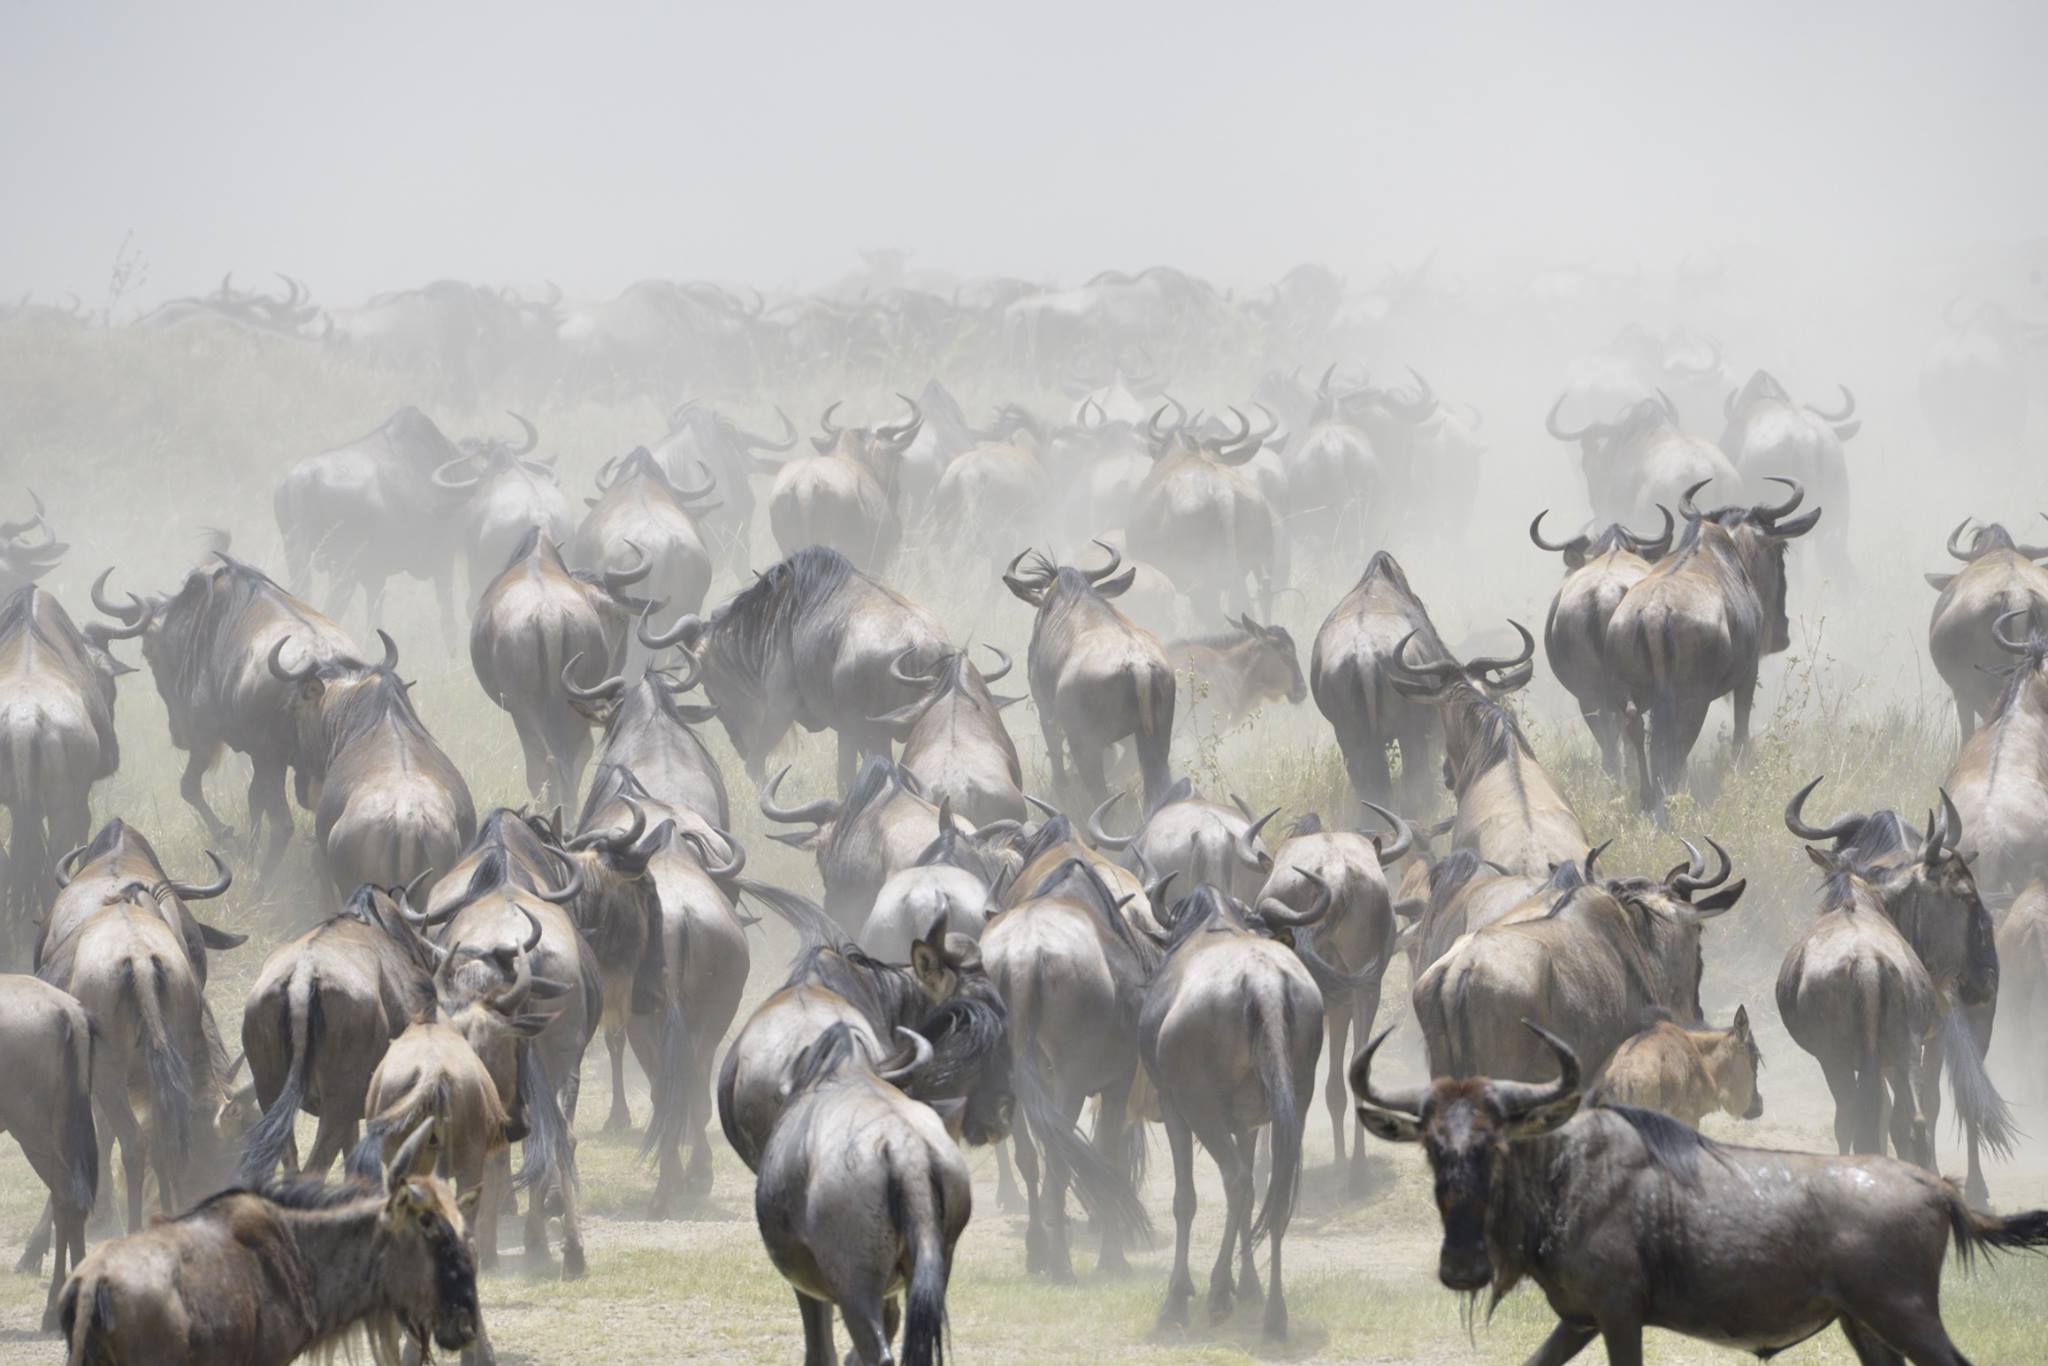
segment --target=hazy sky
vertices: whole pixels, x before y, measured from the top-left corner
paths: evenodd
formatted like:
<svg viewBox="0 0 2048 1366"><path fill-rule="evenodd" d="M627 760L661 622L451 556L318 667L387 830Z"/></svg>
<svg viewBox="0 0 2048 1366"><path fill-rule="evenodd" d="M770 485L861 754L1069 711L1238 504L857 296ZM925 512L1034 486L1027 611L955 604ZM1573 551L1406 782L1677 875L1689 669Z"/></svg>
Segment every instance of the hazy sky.
<svg viewBox="0 0 2048 1366"><path fill-rule="evenodd" d="M858 246L913 246L918 265L1044 277L1167 261L1236 280L1262 280L1305 258L1352 270L1437 249L1467 264L1501 256L1669 260L1689 246L1799 243L1834 258L1936 241L2016 238L2048 231L2046 4L1895 4L1260 4L1181 3L576 5L86 3L81 0L0 0L0 292L100 296L124 232L150 263L149 298L210 288L223 272L291 271L331 302L449 274L485 281L556 279L573 293L604 293L643 275L818 283L849 269Z"/></svg>

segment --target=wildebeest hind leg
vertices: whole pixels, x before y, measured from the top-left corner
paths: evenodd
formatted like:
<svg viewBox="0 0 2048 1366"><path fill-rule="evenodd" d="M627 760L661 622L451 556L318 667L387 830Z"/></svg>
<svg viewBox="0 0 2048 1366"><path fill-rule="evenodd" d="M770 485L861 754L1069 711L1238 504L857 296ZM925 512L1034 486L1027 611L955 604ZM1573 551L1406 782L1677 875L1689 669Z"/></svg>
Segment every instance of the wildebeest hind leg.
<svg viewBox="0 0 2048 1366"><path fill-rule="evenodd" d="M294 827L286 794L284 764L280 761L257 760L253 762L251 779L248 791L250 836L253 843L260 828L268 838L260 866L260 876L266 878L274 874L286 851Z"/></svg>
<svg viewBox="0 0 2048 1366"><path fill-rule="evenodd" d="M1886 1297L1871 1296L1869 1304L1857 1304L1859 1328L1875 1337L1896 1355L1869 1359L1891 1361L1903 1359L1917 1366L1971 1366L1967 1358L1956 1348L1941 1322L1937 1302L1932 1298L1911 1293Z"/></svg>
<svg viewBox="0 0 2048 1366"><path fill-rule="evenodd" d="M1848 1154L1856 1149L1860 1095L1856 1069L1846 1063L1821 1059L1824 1075L1835 1105L1834 1128L1840 1154Z"/></svg>
<svg viewBox="0 0 2048 1366"><path fill-rule="evenodd" d="M832 1320L833 1310L830 1304L806 1296L799 1292L796 1296L805 1336L804 1366L838 1366Z"/></svg>
<svg viewBox="0 0 2048 1366"><path fill-rule="evenodd" d="M1892 1349L1876 1334L1846 1316L1839 1323L1861 1366L1904 1366L1905 1358Z"/></svg>
<svg viewBox="0 0 2048 1366"><path fill-rule="evenodd" d="M1259 1170L1259 1129L1253 1126L1238 1134L1241 1170L1246 1174L1246 1185L1240 1218L1239 1241L1240 1266L1237 1283L1238 1297L1256 1306L1264 1300L1254 1261L1255 1244L1251 1231L1253 1207L1261 1177ZM1267 1161L1270 1166L1271 1156L1269 1151Z"/></svg>
<svg viewBox="0 0 2048 1366"><path fill-rule="evenodd" d="M602 1132L611 1133L625 1132L631 1130L632 1120L625 1093L625 1064L624 1060L625 1032L623 1028L606 1029L604 1037L611 1064L611 1106Z"/></svg>
<svg viewBox="0 0 2048 1366"><path fill-rule="evenodd" d="M233 835L232 829L222 822L208 801L204 789L204 776L218 758L220 751L218 746L197 748L189 753L185 769L180 782L180 796L199 814L207 829L210 838L224 842Z"/></svg>
<svg viewBox="0 0 2048 1366"><path fill-rule="evenodd" d="M1563 1366L1582 1352L1598 1335L1597 1330L1560 1321L1536 1352L1527 1359L1525 1366Z"/></svg>
<svg viewBox="0 0 2048 1366"><path fill-rule="evenodd" d="M1133 1132L1128 1116L1130 1084L1103 1091L1096 1119L1094 1140L1113 1170L1124 1171L1130 1167L1130 1145L1144 1141L1142 1132ZM1106 1277L1120 1277L1129 1273L1130 1268L1124 1254L1122 1232L1119 1222L1113 1218L1104 1218L1097 1274Z"/></svg>
<svg viewBox="0 0 2048 1366"><path fill-rule="evenodd" d="M1188 1264L1192 1221L1198 1206L1193 1165L1193 1133L1177 1112L1162 1101L1163 1117L1174 1170L1173 1211L1176 1225L1174 1261L1166 1296L1159 1315L1161 1324L1185 1326L1188 1321L1188 1305L1195 1291Z"/></svg>
<svg viewBox="0 0 2048 1366"><path fill-rule="evenodd" d="M997 1204L1000 1213L1015 1213L1019 1207L1022 1197L1016 1181L1010 1157L1010 1143L1004 1142L996 1144L996 1157L998 1174Z"/></svg>

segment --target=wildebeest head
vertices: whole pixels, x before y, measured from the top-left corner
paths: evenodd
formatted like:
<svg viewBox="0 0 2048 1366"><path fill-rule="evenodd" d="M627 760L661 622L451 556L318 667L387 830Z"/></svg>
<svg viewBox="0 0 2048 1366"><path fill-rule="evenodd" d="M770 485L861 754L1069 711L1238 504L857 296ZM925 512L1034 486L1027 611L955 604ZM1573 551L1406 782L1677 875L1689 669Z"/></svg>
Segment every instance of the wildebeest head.
<svg viewBox="0 0 2048 1366"><path fill-rule="evenodd" d="M909 410L909 417L901 423L872 426L843 427L833 421L833 415L841 404L835 402L826 409L820 419L821 436L813 439L813 446L821 455L838 453L865 465L879 475L889 475L916 438L923 425L923 414L916 401L907 395L898 394Z"/></svg>
<svg viewBox="0 0 2048 1366"><path fill-rule="evenodd" d="M2020 544L2000 523L1984 523L1975 528L1966 543L1962 537L1973 519L1966 516L1952 531L1946 542L1946 548L1951 557L1966 564L1996 552L2012 552L2032 561L2048 556L2048 545ZM1945 588L1952 575L1928 575L1929 581L1938 589Z"/></svg>
<svg viewBox="0 0 2048 1366"><path fill-rule="evenodd" d="M1522 649L1515 657L1475 657L1463 663L1448 658L1434 663L1417 663L1408 652L1422 628L1413 629L1398 643L1387 671L1394 688L1405 695L1433 703L1442 711L1445 739L1444 778L1448 788L1459 792L1475 773L1491 765L1505 744L1524 744L1511 711L1498 704L1533 678L1535 639L1525 627L1511 620L1509 624L1521 638Z"/></svg>
<svg viewBox="0 0 2048 1366"><path fill-rule="evenodd" d="M1627 451L1657 432L1678 427L1677 412L1669 397L1659 392L1656 396L1638 400L1610 421L1589 423L1574 431L1559 426L1558 415L1570 395L1561 394L1546 417L1546 430L1555 440L1578 443L1583 461L1590 464Z"/></svg>
<svg viewBox="0 0 2048 1366"><path fill-rule="evenodd" d="M1926 834L1912 857L1874 874L1880 897L1939 985L1954 984L1965 1005L1982 1005L1995 1000L1999 977L1994 921L1981 898L1969 863L1976 855L1961 855L1956 848L1963 834L1961 818L1946 790L1942 789L1939 808L1927 814Z"/></svg>
<svg viewBox="0 0 2048 1366"><path fill-rule="evenodd" d="M1300 664L1298 648L1290 632L1281 625L1261 625L1246 615L1240 615L1234 625L1240 633L1227 643L1245 652L1246 674L1244 696L1249 699L1284 697L1290 704L1299 705L1307 698L1308 689Z"/></svg>
<svg viewBox="0 0 2048 1366"><path fill-rule="evenodd" d="M1540 530L1541 522L1548 510L1540 511L1530 525L1529 532L1532 541L1538 548L1555 553L1562 553L1567 570L1574 573L1590 562L1619 550L1625 550L1653 563L1668 552L1672 542L1675 522L1669 509L1660 504L1658 508L1664 523L1661 533L1653 536L1638 536L1620 523L1610 524L1596 536L1587 531L1565 542L1554 543L1545 540Z"/></svg>
<svg viewBox="0 0 2048 1366"><path fill-rule="evenodd" d="M431 1173L437 1157L436 1121L428 1119L415 1129L394 1156L386 1175L386 1209L380 1223L376 1259L377 1273L396 1302L397 1315L415 1342L423 1345L429 1336L445 1351L458 1352L475 1340L481 1325L474 1258L466 1232L467 1218L476 1211L480 1188L457 1197L451 1187Z"/></svg>
<svg viewBox="0 0 2048 1366"><path fill-rule="evenodd" d="M1729 882L1733 864L1724 848L1711 838L1706 841L1717 860L1711 869L1696 845L1684 840L1689 860L1670 869L1661 879L1642 877L1608 878L1599 884L1632 915L1636 937L1646 950L1654 970L1659 967L1678 976L1667 985L1683 993L1690 1015L1700 1014L1698 997L1704 962L1701 947L1702 924L1734 908L1746 889L1746 879ZM1585 860L1584 881L1594 882L1594 863L1606 845L1590 850Z"/></svg>
<svg viewBox="0 0 2048 1366"><path fill-rule="evenodd" d="M1128 589L1136 576L1136 566L1118 574L1122 554L1112 545L1098 539L1095 543L1110 556L1109 564L1098 570L1083 570L1077 567L1058 565L1046 555L1027 549L1014 558L1003 575L1003 581L1015 597L1030 605L1041 608L1064 597L1070 599L1088 592L1105 599L1117 597Z"/></svg>
<svg viewBox="0 0 2048 1366"><path fill-rule="evenodd" d="M1234 406L1229 410L1237 425L1234 431L1227 426L1216 429L1206 428L1199 413L1190 418L1185 407L1169 397L1147 422L1144 430L1154 462L1175 458L1198 458L1229 466L1240 466L1253 459L1278 429L1278 419L1261 406L1267 423L1262 430L1254 431L1248 417ZM1170 407L1178 413L1175 421L1169 424L1162 421Z"/></svg>
<svg viewBox="0 0 2048 1366"><path fill-rule="evenodd" d="M1435 1196L1444 1231L1439 1260L1439 1279L1452 1290L1475 1293L1493 1282L1494 1268L1487 1242L1488 1213L1493 1200L1507 1196L1495 1186L1509 1144L1551 1133L1569 1121L1580 1106L1580 1064L1566 1042L1527 1019L1523 1022L1557 1057L1560 1074L1557 1082L1547 1085L1476 1078L1439 1078L1427 1085L1383 1090L1372 1084L1371 1061L1392 1029L1376 1036L1351 1064L1349 1075L1359 1121L1366 1130L1389 1142L1422 1142L1434 1176Z"/></svg>
<svg viewBox="0 0 2048 1366"><path fill-rule="evenodd" d="M1786 606L1785 554L1790 541L1814 529L1823 509L1816 507L1797 519L1790 516L1803 502L1804 490L1797 480L1781 476L1765 476L1791 490L1790 496L1781 504L1734 505L1703 513L1693 502L1695 495L1711 481L1706 479L1686 489L1679 508L1688 525L1682 545L1691 543L1701 523L1715 523L1729 531L1766 614L1766 637L1761 646L1764 654L1781 652L1789 647L1789 625Z"/></svg>
<svg viewBox="0 0 2048 1366"><path fill-rule="evenodd" d="M677 825L669 818L649 829L645 811L629 792L638 783L627 772L619 800L626 810L627 820L624 826L601 825L574 838L562 852L579 887L572 904L579 927L591 940L601 960L609 960L605 944L617 938L630 942L641 935L642 948L658 939L660 920L659 891L648 871L651 860L668 845Z"/></svg>
<svg viewBox="0 0 2048 1366"><path fill-rule="evenodd" d="M418 724L409 697L410 686L395 673L399 650L391 637L380 628L377 633L384 654L375 666L352 660L308 661L294 668L283 663L293 638L280 635L268 655L268 667L275 678L297 690L298 757L302 769L316 793L326 774L327 761L340 741L394 708Z"/></svg>

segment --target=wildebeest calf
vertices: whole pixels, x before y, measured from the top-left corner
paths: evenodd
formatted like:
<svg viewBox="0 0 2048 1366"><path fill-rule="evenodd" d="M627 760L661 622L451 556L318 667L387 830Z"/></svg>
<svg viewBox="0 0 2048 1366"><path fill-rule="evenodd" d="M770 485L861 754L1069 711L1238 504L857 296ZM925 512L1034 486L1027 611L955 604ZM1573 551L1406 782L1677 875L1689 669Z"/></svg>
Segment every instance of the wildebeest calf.
<svg viewBox="0 0 2048 1366"><path fill-rule="evenodd" d="M1595 1103L1623 1104L1661 1111L1696 1128L1707 1113L1719 1109L1736 1118L1755 1119L1763 1114L1758 1074L1761 1061L1744 1005L1729 1028L1686 1027L1665 1015L1618 1047L1590 1092Z"/></svg>

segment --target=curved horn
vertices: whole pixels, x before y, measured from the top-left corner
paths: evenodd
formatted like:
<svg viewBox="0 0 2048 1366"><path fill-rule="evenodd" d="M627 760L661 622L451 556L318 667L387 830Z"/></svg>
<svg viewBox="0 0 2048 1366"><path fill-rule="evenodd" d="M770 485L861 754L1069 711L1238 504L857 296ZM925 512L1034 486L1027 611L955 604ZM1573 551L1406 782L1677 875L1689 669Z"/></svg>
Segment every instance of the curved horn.
<svg viewBox="0 0 2048 1366"><path fill-rule="evenodd" d="M1533 636L1526 627L1511 619L1508 623L1522 639L1522 649L1519 654L1511 658L1477 657L1468 661L1465 667L1467 674L1480 675L1491 673L1510 673L1533 660L1536 644Z"/></svg>
<svg viewBox="0 0 2048 1366"><path fill-rule="evenodd" d="M585 688L577 684L572 676L576 666L585 655L580 651L564 663L560 676L560 682L566 694L574 700L587 702L610 701L622 695L627 685L623 676L617 675L605 679L593 687Z"/></svg>
<svg viewBox="0 0 2048 1366"><path fill-rule="evenodd" d="M1036 602L1036 595L1049 585L1040 574L1034 573L1028 578L1019 574L1018 569L1024 559L1032 553L1028 547L1015 556L1002 575L1002 580L1015 596L1028 602Z"/></svg>
<svg viewBox="0 0 2048 1366"><path fill-rule="evenodd" d="M1407 854L1415 847L1416 837L1412 826L1399 815L1366 799L1361 799L1361 805L1384 820L1395 837L1393 844L1378 848L1378 857L1382 867L1389 865Z"/></svg>
<svg viewBox="0 0 2048 1366"><path fill-rule="evenodd" d="M1675 520L1668 507L1658 503L1657 510L1661 514L1663 525L1662 531L1654 537L1640 537L1624 528L1623 535L1636 553L1648 559L1659 559L1670 550L1675 528Z"/></svg>
<svg viewBox="0 0 2048 1366"><path fill-rule="evenodd" d="M1994 620L1992 631L1996 643L2009 652L2018 655L2028 655L2034 634L2033 629L2034 605L2030 605L2003 613ZM2005 623L2017 617L2025 617L2028 625L2028 636L2026 640L2016 641L2006 635L2004 629Z"/></svg>
<svg viewBox="0 0 2048 1366"><path fill-rule="evenodd" d="M1758 518L1768 525L1790 515L1804 500L1804 488L1797 479L1781 476L1766 476L1767 480L1781 484L1791 490L1789 498L1780 505L1756 505L1753 511Z"/></svg>
<svg viewBox="0 0 2048 1366"><path fill-rule="evenodd" d="M233 884L233 874L219 854L209 848L205 852L216 872L216 881L206 884L184 883L168 880L165 886L182 901L203 900L219 896Z"/></svg>
<svg viewBox="0 0 2048 1366"><path fill-rule="evenodd" d="M623 830L607 830L580 837L571 847L586 847L601 844L614 853L621 853L631 849L641 838L647 827L647 816L645 810L628 792L620 791L619 799L629 812L629 822Z"/></svg>
<svg viewBox="0 0 2048 1366"><path fill-rule="evenodd" d="M1164 397L1164 401L1148 420L1145 429L1148 439L1155 444L1162 444L1179 431L1186 419L1186 408L1169 395ZM1179 415L1172 427L1162 429L1160 423L1170 406Z"/></svg>
<svg viewBox="0 0 2048 1366"><path fill-rule="evenodd" d="M55 865L55 875L58 888L61 889L69 885L73 875L73 866L76 860L89 848L89 844L81 844L61 857Z"/></svg>
<svg viewBox="0 0 2048 1366"><path fill-rule="evenodd" d="M267 658L268 668L272 675L281 681L290 684L302 682L311 677L317 668L317 662L310 658L297 671L287 671L282 664L282 654L291 637L287 635L278 638L273 644Z"/></svg>
<svg viewBox="0 0 2048 1366"><path fill-rule="evenodd" d="M458 466L471 464L474 457L462 455L444 463L435 469L430 478L435 487L451 493L466 493L478 487L482 481L481 473L467 480L450 479L447 472Z"/></svg>
<svg viewBox="0 0 2048 1366"><path fill-rule="evenodd" d="M842 804L830 799L820 799L795 807L784 807L777 802L776 797L780 784L789 772L791 766L785 765L770 781L760 796L758 805L764 816L779 823L812 823L821 824L836 819Z"/></svg>
<svg viewBox="0 0 2048 1366"><path fill-rule="evenodd" d="M747 859L745 850L732 833L713 825L710 830L720 838L729 852L729 861L723 864L714 864L708 841L697 831L686 831L680 837L695 850L699 864L705 874L715 881L724 881L737 877L744 869Z"/></svg>
<svg viewBox="0 0 2048 1366"><path fill-rule="evenodd" d="M1083 575L1091 585L1100 583L1115 574L1122 562L1120 553L1114 546L1096 538L1092 543L1102 548L1110 557L1109 565L1101 569L1092 571L1083 571Z"/></svg>
<svg viewBox="0 0 2048 1366"><path fill-rule="evenodd" d="M1255 820L1238 836L1237 847L1240 858L1247 864L1255 867L1260 866L1260 855L1257 844L1260 831L1279 813L1280 807L1276 806Z"/></svg>
<svg viewBox="0 0 2048 1366"><path fill-rule="evenodd" d="M750 449L783 452L793 449L799 438L797 430L787 415L778 405L775 409L776 416L784 428L784 439L776 441L734 427L735 431L742 445Z"/></svg>
<svg viewBox="0 0 2048 1366"><path fill-rule="evenodd" d="M1532 542L1540 549L1550 552L1565 552L1581 546L1586 538L1581 537L1562 543L1551 543L1544 540L1540 531L1540 523L1549 510L1545 509L1537 514L1530 524L1529 533Z"/></svg>
<svg viewBox="0 0 2048 1366"><path fill-rule="evenodd" d="M1332 890L1321 878L1305 869L1298 869L1299 875L1317 889L1316 900L1304 911L1294 911L1276 897L1265 897L1258 905L1259 914L1271 924L1287 928L1303 928L1319 922L1328 914L1333 898Z"/></svg>
<svg viewBox="0 0 2048 1366"><path fill-rule="evenodd" d="M1938 789L1941 805L1943 837L1940 847L1949 852L1953 852L1958 845L1963 832L1962 819L1945 786Z"/></svg>
<svg viewBox="0 0 2048 1366"><path fill-rule="evenodd" d="M695 613L684 613L666 631L656 632L649 627L653 616L666 602L652 602L643 611L636 632L640 643L651 650L658 651L684 642L686 638L701 631L703 627L703 619Z"/></svg>
<svg viewBox="0 0 2048 1366"><path fill-rule="evenodd" d="M569 863L570 874L567 882L555 888L535 887L528 890L529 895L551 904L563 905L572 901L583 891L584 877L582 866L572 860L562 860Z"/></svg>
<svg viewBox="0 0 2048 1366"><path fill-rule="evenodd" d="M1413 399L1402 396L1398 391L1389 390L1382 397L1382 406L1398 418L1412 425L1426 421L1436 413L1438 401L1428 380L1412 366L1408 366L1409 372L1416 382L1416 395Z"/></svg>
<svg viewBox="0 0 2048 1366"><path fill-rule="evenodd" d="M836 439L841 433L843 429L832 421L833 415L841 405L842 401L835 401L826 408L820 418L820 428L826 437Z"/></svg>
<svg viewBox="0 0 2048 1366"><path fill-rule="evenodd" d="M687 504L706 497L716 490L717 477L702 460L694 462L703 482L696 488L685 488L678 485L671 485L675 497L679 503Z"/></svg>
<svg viewBox="0 0 2048 1366"><path fill-rule="evenodd" d="M529 454L538 447L538 434L535 425L525 417L515 412L508 411L507 415L523 429L525 440L523 445L510 448L511 454L515 456L523 456Z"/></svg>
<svg viewBox="0 0 2048 1366"><path fill-rule="evenodd" d="M902 442L913 438L923 423L923 414L917 402L909 396L899 392L897 396L908 406L910 416L904 423L876 427L876 436L892 442Z"/></svg>
<svg viewBox="0 0 2048 1366"><path fill-rule="evenodd" d="M983 647L996 656L1001 662L1000 668L994 672L982 674L984 683L992 683L1000 681L1010 673L1013 667L1013 660L1008 653L990 643L983 642Z"/></svg>
<svg viewBox="0 0 2048 1366"><path fill-rule="evenodd" d="M1685 871L1676 875L1670 882L1671 888L1681 896L1688 896L1693 892L1713 888L1725 883L1732 872L1732 863L1725 849L1711 837L1706 837L1706 842L1717 856L1718 866L1712 873L1706 873L1703 860L1694 846L1688 841L1684 841L1692 859Z"/></svg>
<svg viewBox="0 0 2048 1366"><path fill-rule="evenodd" d="M1111 795L1092 812L1085 823L1085 829L1090 841L1098 847L1118 851L1128 849L1134 842L1136 835L1121 837L1109 835L1101 824L1102 817L1126 795L1120 791Z"/></svg>
<svg viewBox="0 0 2048 1366"><path fill-rule="evenodd" d="M1699 491L1712 482L1712 477L1699 481L1687 488L1680 497L1680 513L1689 520L1698 520L1704 516L1694 500Z"/></svg>
<svg viewBox="0 0 2048 1366"><path fill-rule="evenodd" d="M1489 1089L1507 1118L1511 1121L1521 1119L1546 1106L1564 1099L1579 1090L1581 1067L1575 1053L1562 1039L1526 1019L1521 1023L1548 1046L1558 1061L1560 1073L1558 1080L1551 1085L1498 1081L1489 1083Z"/></svg>
<svg viewBox="0 0 2048 1366"><path fill-rule="evenodd" d="M892 678L905 685L922 691L931 688L936 680L936 675L919 675L910 673L905 667L906 661L917 652L919 646L909 644L890 661L889 672Z"/></svg>
<svg viewBox="0 0 2048 1366"><path fill-rule="evenodd" d="M133 594L129 594L130 604L124 607L113 603L105 596L105 585L114 568L110 565L95 580L90 591L91 600L95 608L103 614L121 621L132 627L138 623L146 620L149 614L147 606Z"/></svg>
<svg viewBox="0 0 2048 1366"><path fill-rule="evenodd" d="M517 907L530 926L530 935L521 945L521 952L530 956L539 945L543 936L543 928L537 916L528 908L522 905Z"/></svg>
<svg viewBox="0 0 2048 1366"><path fill-rule="evenodd" d="M1856 400L1852 391L1845 385L1837 383L1844 404L1838 413L1830 413L1813 404L1805 405L1808 411L1830 423L1836 423L1845 421L1852 417L1856 409Z"/></svg>
<svg viewBox="0 0 2048 1366"><path fill-rule="evenodd" d="M1602 424L1595 422L1589 423L1576 431L1568 431L1560 427L1557 422L1558 415L1568 398L1568 394L1560 394L1547 415L1545 421L1546 431L1555 439L1561 441L1578 441L1600 430Z"/></svg>
<svg viewBox="0 0 2048 1366"><path fill-rule="evenodd" d="M378 667L380 671L388 672L395 671L399 656L398 649L392 637L383 628L378 628L376 632L383 652L383 659Z"/></svg>
<svg viewBox="0 0 2048 1366"><path fill-rule="evenodd" d="M1589 883L1597 883L1596 863L1598 858L1614 841L1611 839L1589 849L1583 861L1582 872L1585 881Z"/></svg>
<svg viewBox="0 0 2048 1366"><path fill-rule="evenodd" d="M1788 830L1801 840L1818 843L1839 839L1853 834L1863 822L1853 816L1841 818L1829 826L1821 827L1809 824L1803 817L1803 805L1812 792L1824 781L1825 774L1816 777L1794 794L1785 808L1784 821Z"/></svg>
<svg viewBox="0 0 2048 1366"><path fill-rule="evenodd" d="M642 547L629 539L623 542L636 556L638 562L622 568L610 568L603 571L601 577L606 590L614 596L623 596L626 589L647 577L653 567L653 562Z"/></svg>
<svg viewBox="0 0 2048 1366"><path fill-rule="evenodd" d="M1966 550L1959 542L1960 535L1970 524L1972 518L1966 516L1951 532L1946 543L1947 552L1955 559L1966 563L1972 561L1974 545L1980 537L1972 537L1972 549Z"/></svg>
<svg viewBox="0 0 2048 1366"><path fill-rule="evenodd" d="M908 1078L913 1074L930 1063L934 1054L933 1045L919 1033L898 1025L895 1032L909 1043L912 1050L912 1057L910 1061L898 1067L887 1069L877 1069L876 1076L882 1080L894 1083Z"/></svg>
<svg viewBox="0 0 2048 1366"><path fill-rule="evenodd" d="M393 1158L387 1170L387 1182L393 1192L408 1179L423 1147L427 1144L436 1122L434 1117L430 1116L420 1121L402 1143Z"/></svg>
<svg viewBox="0 0 2048 1366"><path fill-rule="evenodd" d="M1391 1025L1372 1039L1353 1060L1348 1070L1348 1079L1353 1094L1363 1103L1379 1110L1418 1117L1429 1094L1428 1086L1413 1086L1384 1091L1375 1087L1370 1076L1372 1060L1383 1043L1393 1031Z"/></svg>

